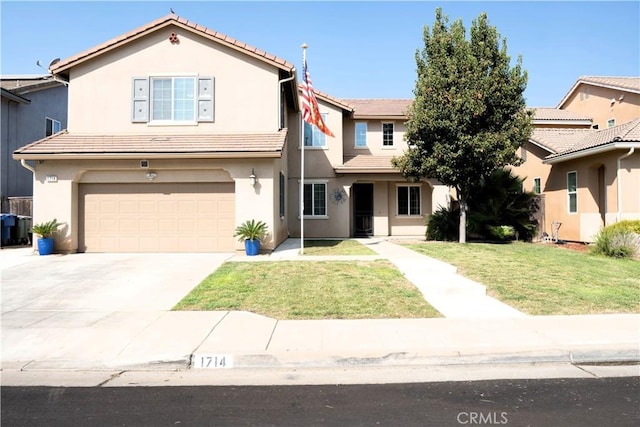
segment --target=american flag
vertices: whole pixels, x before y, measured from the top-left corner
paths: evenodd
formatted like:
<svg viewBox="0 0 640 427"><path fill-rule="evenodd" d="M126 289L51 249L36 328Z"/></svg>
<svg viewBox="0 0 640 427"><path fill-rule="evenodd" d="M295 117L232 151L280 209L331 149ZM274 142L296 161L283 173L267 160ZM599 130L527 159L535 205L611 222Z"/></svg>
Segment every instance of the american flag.
<svg viewBox="0 0 640 427"><path fill-rule="evenodd" d="M334 135L327 127L324 122L320 113L318 103L315 96L309 72L308 71L306 59L303 62L302 102L302 117L305 122L317 126L320 131L329 136L334 137Z"/></svg>

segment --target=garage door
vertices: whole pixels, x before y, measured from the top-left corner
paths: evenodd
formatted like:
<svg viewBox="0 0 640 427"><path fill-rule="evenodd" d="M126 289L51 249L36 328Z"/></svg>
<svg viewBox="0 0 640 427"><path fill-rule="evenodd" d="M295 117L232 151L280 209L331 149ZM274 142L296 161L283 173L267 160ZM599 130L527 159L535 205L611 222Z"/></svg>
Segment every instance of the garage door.
<svg viewBox="0 0 640 427"><path fill-rule="evenodd" d="M234 250L234 242L235 200L233 183L146 183L142 184L79 184L79 251L90 252L225 252Z"/></svg>

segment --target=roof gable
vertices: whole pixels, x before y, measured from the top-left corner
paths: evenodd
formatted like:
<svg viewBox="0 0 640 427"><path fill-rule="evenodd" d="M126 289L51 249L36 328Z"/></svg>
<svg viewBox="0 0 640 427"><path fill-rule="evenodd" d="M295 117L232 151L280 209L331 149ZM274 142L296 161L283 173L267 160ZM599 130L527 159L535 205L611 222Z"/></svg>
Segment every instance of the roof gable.
<svg viewBox="0 0 640 427"><path fill-rule="evenodd" d="M571 96L578 88L581 85L587 85L608 88L633 93L640 94L640 77L608 76L581 76L562 99L558 104L558 108L562 108Z"/></svg>
<svg viewBox="0 0 640 427"><path fill-rule="evenodd" d="M50 67L50 71L54 74L61 74L73 67L131 42L153 32L157 31L170 25L174 25L247 55L251 56L285 71L293 72L294 65L285 60L256 48L211 29L173 14L172 13L105 42L61 61L53 63Z"/></svg>

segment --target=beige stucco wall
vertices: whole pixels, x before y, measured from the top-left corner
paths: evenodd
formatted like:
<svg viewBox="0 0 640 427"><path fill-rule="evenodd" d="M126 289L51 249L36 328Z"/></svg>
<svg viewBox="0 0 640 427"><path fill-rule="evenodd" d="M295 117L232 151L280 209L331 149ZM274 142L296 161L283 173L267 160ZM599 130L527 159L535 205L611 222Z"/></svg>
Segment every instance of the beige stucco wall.
<svg viewBox="0 0 640 427"><path fill-rule="evenodd" d="M625 123L636 118L640 117L640 94L629 93L625 91L612 89L589 85L580 84L569 98L565 102L562 108L569 111L588 116L593 117L593 125L598 124L600 129L607 129L607 121L615 117L616 125ZM622 101L619 97L623 96Z"/></svg>
<svg viewBox="0 0 640 427"><path fill-rule="evenodd" d="M350 118L343 119L344 129L344 155L349 157L357 155L368 154L390 157L395 156L399 156L409 147L403 137L406 131L406 127L403 121L395 120L354 120ZM355 122L367 122L367 148L355 147ZM382 137L382 123L394 123L394 147L384 147Z"/></svg>
<svg viewBox="0 0 640 427"><path fill-rule="evenodd" d="M174 26L169 26L70 69L69 102L69 132L77 133L198 133L274 131L278 129L278 70L266 63ZM188 125L166 125L158 126L151 123L132 123L132 77L163 76L211 76L215 77L214 108L214 122ZM170 32L177 32L180 44L171 44L168 39Z"/></svg>
<svg viewBox="0 0 640 427"><path fill-rule="evenodd" d="M235 223L239 224L250 219L262 220L268 224L271 235L264 243L265 249L271 249L282 241L285 227L277 212L277 203L274 210L274 198L278 193L278 182L277 178L280 167L279 160L265 159L227 160L186 159L182 160L151 160L149 169L141 169L138 160L95 160L91 161L49 160L37 163L34 187L34 224L55 218L64 224L56 235L56 252L76 252L78 247L78 183L143 183L148 182L145 175L151 169L159 174L153 182L235 182ZM252 188L249 177L253 167L259 183ZM45 182L48 175L56 176L58 182ZM236 242L236 250L243 250L242 243Z"/></svg>
<svg viewBox="0 0 640 427"><path fill-rule="evenodd" d="M541 189L543 193L551 170L551 165L543 164L543 159L551 153L527 141L524 146L526 153L526 159L522 165L516 167L510 166L510 167L514 174L524 179L524 191L533 191L535 178L540 178L541 182ZM523 149L519 149L519 156L522 157Z"/></svg>
<svg viewBox="0 0 640 427"><path fill-rule="evenodd" d="M618 211L618 184L617 159L627 151L625 149L554 164L545 189L546 201L545 222L547 226L547 233L551 234L551 224L555 221L563 222L558 236L563 240L580 241L593 241L593 236L604 226L617 221ZM620 175L622 194L622 202L621 219L640 219L640 152L630 157L621 161ZM576 171L578 180L577 213L568 213L567 172ZM604 195L599 189L598 169L604 165ZM603 201L605 206L601 208Z"/></svg>

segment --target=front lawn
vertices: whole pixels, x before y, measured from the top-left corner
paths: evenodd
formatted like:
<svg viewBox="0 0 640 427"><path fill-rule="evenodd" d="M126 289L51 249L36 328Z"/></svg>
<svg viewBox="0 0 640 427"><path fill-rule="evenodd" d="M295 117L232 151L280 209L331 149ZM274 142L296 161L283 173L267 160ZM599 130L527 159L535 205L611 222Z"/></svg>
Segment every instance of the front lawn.
<svg viewBox="0 0 640 427"><path fill-rule="evenodd" d="M376 255L376 253L364 245L354 240L305 240L304 245L304 255L317 256L350 255Z"/></svg>
<svg viewBox="0 0 640 427"><path fill-rule="evenodd" d="M174 310L233 310L248 311L278 319L351 319L374 318L417 318L440 317L439 313L425 301L421 293L409 282L387 260L372 261L338 262L293 261L271 262L227 262L202 282L177 304Z"/></svg>
<svg viewBox="0 0 640 427"><path fill-rule="evenodd" d="M640 261L608 258L570 250L553 244L549 245L525 243L499 244L426 242L422 244L407 244L410 249L457 266L460 274L486 285L488 294L528 314L539 315L589 314L623 312L640 313Z"/></svg>

